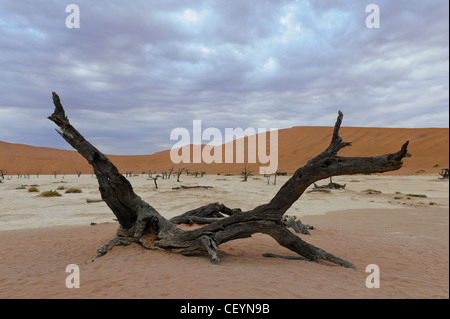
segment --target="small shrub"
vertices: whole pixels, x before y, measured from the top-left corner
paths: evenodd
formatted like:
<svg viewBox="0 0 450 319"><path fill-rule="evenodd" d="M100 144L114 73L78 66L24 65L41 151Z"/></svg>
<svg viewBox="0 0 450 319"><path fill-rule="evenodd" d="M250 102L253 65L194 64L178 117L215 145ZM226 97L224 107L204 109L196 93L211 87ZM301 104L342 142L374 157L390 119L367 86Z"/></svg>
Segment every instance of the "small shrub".
<svg viewBox="0 0 450 319"><path fill-rule="evenodd" d="M402 197L394 197L394 199L402 199Z"/></svg>
<svg viewBox="0 0 450 319"><path fill-rule="evenodd" d="M423 169L419 170L416 172L417 174L422 173L426 172L424 171L426 170Z"/></svg>
<svg viewBox="0 0 450 319"><path fill-rule="evenodd" d="M65 186L61 185L63 186L60 186L56 189L59 190L64 190L65 188Z"/></svg>
<svg viewBox="0 0 450 319"><path fill-rule="evenodd" d="M28 188L28 192L39 192L39 189L35 186L30 187Z"/></svg>
<svg viewBox="0 0 450 319"><path fill-rule="evenodd" d="M39 196L44 197L57 197L62 196L59 192L52 190L48 191L46 191L41 193Z"/></svg>
<svg viewBox="0 0 450 319"><path fill-rule="evenodd" d="M435 205L437 203L435 202L429 202L429 205Z"/></svg>
<svg viewBox="0 0 450 319"><path fill-rule="evenodd" d="M436 164L433 166L434 168L439 167L439 164Z"/></svg>
<svg viewBox="0 0 450 319"><path fill-rule="evenodd" d="M276 174L279 176L287 176L288 173L286 172L277 172Z"/></svg>
<svg viewBox="0 0 450 319"><path fill-rule="evenodd" d="M406 196L411 197L413 197L426 198L427 196L423 194L406 194Z"/></svg>
<svg viewBox="0 0 450 319"><path fill-rule="evenodd" d="M82 193L82 190L78 188L73 188L73 187L68 189L64 192L67 193Z"/></svg>

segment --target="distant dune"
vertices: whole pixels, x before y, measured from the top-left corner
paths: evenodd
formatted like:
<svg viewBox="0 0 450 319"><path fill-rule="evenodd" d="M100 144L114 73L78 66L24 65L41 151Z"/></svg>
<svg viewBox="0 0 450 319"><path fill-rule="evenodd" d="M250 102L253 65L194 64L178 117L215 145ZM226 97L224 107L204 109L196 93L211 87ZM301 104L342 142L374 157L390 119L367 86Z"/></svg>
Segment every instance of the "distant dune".
<svg viewBox="0 0 450 319"><path fill-rule="evenodd" d="M417 129L341 127L340 134L344 141L352 142L352 146L343 149L338 155L345 156L375 156L398 151L403 143L409 139L409 152L413 156L404 160L404 167L398 171L389 173L399 175L422 174L436 174L443 168L449 168L449 128L423 128ZM78 170L84 174L92 174L92 167L75 151L71 151L9 143L0 141L0 168L6 171L8 175L27 174L75 174ZM333 127L295 127L278 131L278 171L291 173L324 150L328 146L333 131ZM176 170L180 167L188 168L191 172L203 171L209 174L239 174L245 164L239 163L227 164L223 163L173 164L170 159L170 149L150 155L134 156L127 156L107 155L122 173L160 172L172 168ZM260 164L248 164L254 173L258 174ZM245 155L247 159L247 143L245 142Z"/></svg>

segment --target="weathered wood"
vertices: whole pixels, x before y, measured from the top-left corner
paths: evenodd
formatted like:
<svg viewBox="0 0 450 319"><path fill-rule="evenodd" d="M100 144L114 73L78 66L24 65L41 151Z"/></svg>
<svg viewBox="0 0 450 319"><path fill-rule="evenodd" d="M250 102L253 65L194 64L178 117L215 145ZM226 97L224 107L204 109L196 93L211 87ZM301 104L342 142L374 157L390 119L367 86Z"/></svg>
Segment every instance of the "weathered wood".
<svg viewBox="0 0 450 319"><path fill-rule="evenodd" d="M186 255L208 253L213 261L218 261L217 250L220 244L236 239L249 237L256 232L270 235L281 245L311 261L324 260L346 267L355 268L353 264L305 242L298 236L288 230L281 220L284 214L312 183L332 176L353 174L376 173L397 170L403 166L402 159L408 156L407 150L408 142L404 144L398 152L374 157L342 157L336 156L339 150L352 144L343 141L339 135L343 114L339 111L331 142L326 150L298 169L269 202L246 212L236 212L225 218L221 218L196 230L184 231L176 227L174 223L161 216L153 207L135 194L130 183L117 169L106 156L92 145L70 124L57 94L53 92L54 112L49 118L61 129L57 132L92 165L98 181L102 198L116 216L120 225L116 233L117 237L100 249L99 254L103 254L113 245L126 245L132 243L140 243L146 248L168 250Z"/></svg>
<svg viewBox="0 0 450 319"><path fill-rule="evenodd" d="M325 189L345 189L346 185L347 184L342 185L337 183L331 182L329 184L325 185L318 185L315 183L313 183L314 187L314 190L312 191L319 191Z"/></svg>
<svg viewBox="0 0 450 319"><path fill-rule="evenodd" d="M178 187L173 187L172 190L187 189L209 189L214 187L211 186L201 186L203 185L188 186L183 185Z"/></svg>
<svg viewBox="0 0 450 319"><path fill-rule="evenodd" d="M287 227L292 227L296 233L301 233L307 235L311 235L308 229L316 229L312 226L308 224L303 224L299 218L295 216L291 215L287 215L285 214L282 219L282 221L286 226Z"/></svg>
<svg viewBox="0 0 450 319"><path fill-rule="evenodd" d="M87 204L88 203L92 203L101 202L104 200L100 199L86 199Z"/></svg>
<svg viewBox="0 0 450 319"><path fill-rule="evenodd" d="M209 224L213 222L217 221L225 217L224 215L230 216L237 213L242 212L239 208L235 209L231 209L222 204L218 203L212 203L187 212L181 215L171 218L169 221L175 224L190 224L188 225L197 224Z"/></svg>

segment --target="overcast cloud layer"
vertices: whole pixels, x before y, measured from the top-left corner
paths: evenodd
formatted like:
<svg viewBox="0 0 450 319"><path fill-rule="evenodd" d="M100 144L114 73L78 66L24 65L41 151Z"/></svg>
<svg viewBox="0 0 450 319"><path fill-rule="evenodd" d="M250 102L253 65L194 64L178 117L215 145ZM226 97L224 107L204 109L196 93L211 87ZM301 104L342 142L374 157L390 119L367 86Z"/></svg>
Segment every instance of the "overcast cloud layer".
<svg viewBox="0 0 450 319"><path fill-rule="evenodd" d="M177 127L192 129L192 120L202 120L203 128L216 127L223 131L225 127L284 128L295 126L333 126L338 109L344 112L344 126L409 127L448 127L449 113L449 4L447 0L423 1L374 1L346 0L277 1L273 0L160 1L49 1L1 0L0 6L0 141L71 149L53 130L54 124L45 118L53 112L51 91L58 93L72 123L95 145L108 154L148 154L169 148L176 142L169 139L171 130ZM80 9L80 29L66 29L66 5L76 3ZM380 9L380 28L367 29L366 24L366 5L376 3Z"/></svg>

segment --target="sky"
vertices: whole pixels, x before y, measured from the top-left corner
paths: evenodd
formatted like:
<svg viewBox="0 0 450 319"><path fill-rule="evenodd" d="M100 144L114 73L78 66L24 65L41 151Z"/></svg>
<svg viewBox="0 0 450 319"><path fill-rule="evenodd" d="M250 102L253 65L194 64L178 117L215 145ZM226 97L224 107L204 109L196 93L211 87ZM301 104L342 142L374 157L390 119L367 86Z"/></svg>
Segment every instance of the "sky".
<svg viewBox="0 0 450 319"><path fill-rule="evenodd" d="M193 120L201 120L202 128L215 127L223 132L227 128L287 128L295 126L333 126L339 109L345 114L342 126L419 128L420 127L449 127L449 2L445 0L312 0L308 1L248 0L225 0L205 1L183 0L122 1L112 0L81 1L41 0L0 0L0 141L66 149L72 149L54 130L55 124L46 118L53 112L52 91L58 94L72 124L93 144L106 154L129 155L144 155L171 148L177 142L169 138L173 129L180 127L193 131ZM374 11L365 12L370 3L379 7L379 28L369 26L375 24ZM79 7L79 28L67 28L76 22L75 11L65 9L71 3Z"/></svg>

